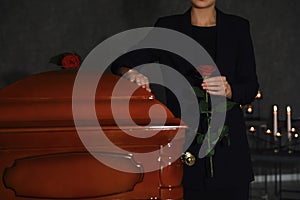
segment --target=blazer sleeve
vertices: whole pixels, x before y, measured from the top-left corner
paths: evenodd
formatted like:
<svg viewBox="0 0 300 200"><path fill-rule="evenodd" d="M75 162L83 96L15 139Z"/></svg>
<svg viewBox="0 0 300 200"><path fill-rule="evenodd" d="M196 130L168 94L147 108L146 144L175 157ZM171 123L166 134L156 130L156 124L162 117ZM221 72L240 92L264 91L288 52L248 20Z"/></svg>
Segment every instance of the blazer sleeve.
<svg viewBox="0 0 300 200"><path fill-rule="evenodd" d="M248 21L245 21L245 23L242 23L240 28L239 35L238 54L237 61L236 76L235 81L231 84L232 96L232 100L238 103L243 105L251 103L255 98L258 91L259 86L256 73L256 66L253 46L251 37L250 32L250 26Z"/></svg>
<svg viewBox="0 0 300 200"><path fill-rule="evenodd" d="M159 61L159 51L154 49L139 49L137 50L129 51L118 58L112 63L111 68L112 73L119 75L122 75L119 73L119 69L122 67L133 68L143 64L150 63L154 62ZM154 26L160 26L160 19L158 19ZM147 38L148 37L144 38L147 39Z"/></svg>

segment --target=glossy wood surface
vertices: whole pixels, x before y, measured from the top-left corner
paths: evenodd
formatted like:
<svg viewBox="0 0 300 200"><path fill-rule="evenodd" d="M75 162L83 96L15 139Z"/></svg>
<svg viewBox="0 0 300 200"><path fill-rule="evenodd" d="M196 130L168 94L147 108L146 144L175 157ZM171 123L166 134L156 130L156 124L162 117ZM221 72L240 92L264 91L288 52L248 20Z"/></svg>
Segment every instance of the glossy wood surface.
<svg viewBox="0 0 300 200"><path fill-rule="evenodd" d="M123 199L182 199L183 193L181 184L182 174L182 164L179 158L173 163L168 162L171 156L181 153L184 141L186 126L173 116L171 112L150 93L141 88L137 89L132 96L126 94L126 90L137 87L132 83L122 79L121 90L125 92L112 97L112 92L119 77L106 73L100 80L95 96L95 109L97 118L105 135L113 144L130 153L117 153L112 151L111 147L97 140L98 127L88 123L90 119L90 113L84 113L80 119L85 122L85 126L75 127L73 119L72 106L72 96L73 86L77 71L73 70L61 70L34 75L0 90L0 108L1 112L0 119L0 172L2 181L0 183L0 199L10 200L41 199L90 199L94 200ZM157 170L145 173L141 164L137 162L134 153L145 153L157 151L155 155ZM125 166L137 173L122 172L104 164L91 155L87 148L95 154L105 157L117 165ZM84 146L78 134L79 129L93 141L88 146ZM160 151L161 147L170 146L172 154ZM162 108L167 118L164 123L160 125ZM82 97L82 111L90 100ZM113 116L111 105L112 101L119 113ZM131 118L138 126L131 123L126 114L128 107ZM160 105L151 110L154 117L150 121L149 110L154 105ZM144 137L135 137L130 134L142 135Z"/></svg>

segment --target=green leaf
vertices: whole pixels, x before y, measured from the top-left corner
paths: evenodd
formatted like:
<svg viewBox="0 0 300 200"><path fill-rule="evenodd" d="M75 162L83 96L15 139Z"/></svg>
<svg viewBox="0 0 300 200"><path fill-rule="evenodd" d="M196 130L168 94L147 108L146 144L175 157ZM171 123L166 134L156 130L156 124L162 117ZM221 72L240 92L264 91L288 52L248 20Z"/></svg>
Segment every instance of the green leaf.
<svg viewBox="0 0 300 200"><path fill-rule="evenodd" d="M227 110L231 110L237 103L232 101L227 101Z"/></svg>
<svg viewBox="0 0 300 200"><path fill-rule="evenodd" d="M229 126L225 125L223 126L225 127L223 127L218 130L220 135L219 138L218 142L220 141L225 137L227 140L227 145L230 146L230 142L229 131Z"/></svg>
<svg viewBox="0 0 300 200"><path fill-rule="evenodd" d="M231 137L227 136L227 145L230 146L231 145L230 138Z"/></svg>
<svg viewBox="0 0 300 200"><path fill-rule="evenodd" d="M219 129L220 136L224 136L223 137L227 135L228 135L229 131L229 126L225 125Z"/></svg>
<svg viewBox="0 0 300 200"><path fill-rule="evenodd" d="M222 112L226 111L226 102L222 102L218 104L212 109L216 112Z"/></svg>
<svg viewBox="0 0 300 200"><path fill-rule="evenodd" d="M219 140L219 138L215 140L210 143L215 146L218 142Z"/></svg>
<svg viewBox="0 0 300 200"><path fill-rule="evenodd" d="M196 133L194 133L196 132L191 129L189 127L186 131L186 137L194 137Z"/></svg>
<svg viewBox="0 0 300 200"><path fill-rule="evenodd" d="M205 96L205 92L198 87L193 87L193 89L197 97L201 97L200 98Z"/></svg>
<svg viewBox="0 0 300 200"><path fill-rule="evenodd" d="M68 54L70 54L66 52L66 53L59 54L55 56L54 55L51 59L50 57L49 63L55 64L59 66L61 66L61 62L64 57Z"/></svg>
<svg viewBox="0 0 300 200"><path fill-rule="evenodd" d="M198 134L197 141L198 144L202 145L204 140L205 136L204 134Z"/></svg>
<svg viewBox="0 0 300 200"><path fill-rule="evenodd" d="M230 110L234 107L237 103L230 101L224 101L226 102L222 102L218 104L214 107L214 111L217 112L222 112Z"/></svg>
<svg viewBox="0 0 300 200"><path fill-rule="evenodd" d="M219 133L219 137L218 142L222 140L224 137L228 136L229 132L229 127L226 125L222 126L224 127L219 128L218 133Z"/></svg>
<svg viewBox="0 0 300 200"><path fill-rule="evenodd" d="M197 79L202 80L203 80L203 78L199 72L196 72L198 73L194 73L196 74L194 75Z"/></svg>
<svg viewBox="0 0 300 200"><path fill-rule="evenodd" d="M215 149L214 148L212 149L211 150L207 155L207 157L212 157L215 153Z"/></svg>
<svg viewBox="0 0 300 200"><path fill-rule="evenodd" d="M205 113L209 111L208 108L208 103L204 101L200 101L199 105L200 113Z"/></svg>

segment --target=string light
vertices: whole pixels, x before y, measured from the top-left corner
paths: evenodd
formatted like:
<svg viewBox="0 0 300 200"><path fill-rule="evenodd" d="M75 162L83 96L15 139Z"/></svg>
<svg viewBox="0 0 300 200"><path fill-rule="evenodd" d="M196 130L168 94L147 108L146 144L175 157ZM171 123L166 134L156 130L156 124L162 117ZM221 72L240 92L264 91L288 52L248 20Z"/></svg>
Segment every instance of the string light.
<svg viewBox="0 0 300 200"><path fill-rule="evenodd" d="M296 132L296 129L295 128L291 128L291 132L294 133Z"/></svg>
<svg viewBox="0 0 300 200"><path fill-rule="evenodd" d="M271 135L272 133L273 132L269 129L268 129L264 132L268 135Z"/></svg>
<svg viewBox="0 0 300 200"><path fill-rule="evenodd" d="M291 132L293 136L295 139L299 138L299 134L297 133L295 128L291 128Z"/></svg>
<svg viewBox="0 0 300 200"><path fill-rule="evenodd" d="M256 99L261 99L262 98L262 94L260 90L259 90L255 98Z"/></svg>
<svg viewBox="0 0 300 200"><path fill-rule="evenodd" d="M252 114L253 112L253 106L252 105L248 105L247 108L247 110L246 110L248 114Z"/></svg>
<svg viewBox="0 0 300 200"><path fill-rule="evenodd" d="M249 129L250 134L251 133L255 133L256 131L255 127L253 126L252 125Z"/></svg>
<svg viewBox="0 0 300 200"><path fill-rule="evenodd" d="M276 137L282 137L282 134L279 132L277 132L276 135Z"/></svg>

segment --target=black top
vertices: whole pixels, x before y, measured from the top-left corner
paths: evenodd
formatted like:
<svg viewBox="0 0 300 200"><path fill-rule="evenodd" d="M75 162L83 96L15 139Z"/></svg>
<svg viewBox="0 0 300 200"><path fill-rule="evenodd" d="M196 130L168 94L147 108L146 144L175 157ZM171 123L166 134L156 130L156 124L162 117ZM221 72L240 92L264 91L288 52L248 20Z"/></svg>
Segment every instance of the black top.
<svg viewBox="0 0 300 200"><path fill-rule="evenodd" d="M237 16L226 14L217 9L217 35L215 53L215 62L222 76L225 76L231 87L232 92L232 96L231 100L238 104L226 113L226 117L225 124L229 126L230 146L224 145L217 145L213 159L214 163L214 178L205 177L202 173L208 169L200 162L196 162L195 166L189 167L185 166L183 183L186 188L200 187L204 183L213 187L225 187L240 186L248 183L254 179L246 132L246 127L242 111L239 104L247 104L253 101L257 93L259 85L257 79L254 53L248 20L242 18ZM145 52L136 52L115 62L112 66L112 71L116 73L119 67L125 66L132 67L145 63L149 63L155 60L173 67L188 78L190 72L188 66L184 66L179 59L173 56L163 56L150 51ZM191 24L191 10L188 10L187 13L160 18L155 25L159 27L171 29L193 37L193 27ZM213 54L209 47L205 47ZM198 153L196 149L195 156Z"/></svg>
<svg viewBox="0 0 300 200"><path fill-rule="evenodd" d="M216 54L217 34L217 27L215 26L206 27L196 26L192 26L192 30L193 38L194 39L207 51L213 60L217 59L216 58Z"/></svg>

